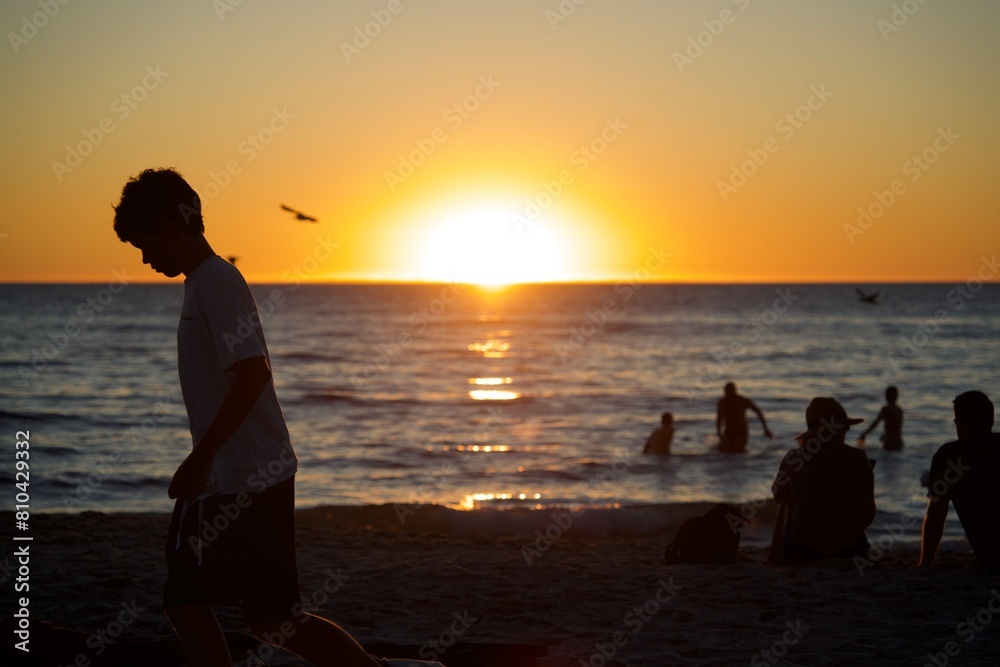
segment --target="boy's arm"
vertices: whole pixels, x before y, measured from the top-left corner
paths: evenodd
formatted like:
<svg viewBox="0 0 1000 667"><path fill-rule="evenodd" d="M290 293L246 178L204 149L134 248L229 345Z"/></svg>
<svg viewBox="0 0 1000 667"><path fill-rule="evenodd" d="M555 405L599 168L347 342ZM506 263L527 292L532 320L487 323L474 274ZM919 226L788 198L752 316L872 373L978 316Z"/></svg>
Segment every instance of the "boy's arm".
<svg viewBox="0 0 1000 667"><path fill-rule="evenodd" d="M864 444L865 437L877 427L879 423L883 420L886 408L882 408L879 413L876 419L858 438L857 442L860 446Z"/></svg>
<svg viewBox="0 0 1000 667"><path fill-rule="evenodd" d="M777 504L777 511L772 539L767 560L771 564L780 565L783 560L783 536L787 507L784 503Z"/></svg>
<svg viewBox="0 0 1000 667"><path fill-rule="evenodd" d="M789 488L791 481L789 473L790 466L788 460L791 454L786 454L781 461L772 486L772 492L777 509L773 534L767 562L773 564L781 564L783 560L783 536L790 497Z"/></svg>
<svg viewBox="0 0 1000 667"><path fill-rule="evenodd" d="M271 378L271 372L263 355L237 361L232 367L233 378L216 416L202 438L174 474L168 490L169 497L189 501L196 499L205 490L214 457L251 412L257 400Z"/></svg>
<svg viewBox="0 0 1000 667"><path fill-rule="evenodd" d="M949 500L932 496L929 501L922 526L921 543L921 550L919 561L914 567L925 568L932 566L942 537L949 506Z"/></svg>

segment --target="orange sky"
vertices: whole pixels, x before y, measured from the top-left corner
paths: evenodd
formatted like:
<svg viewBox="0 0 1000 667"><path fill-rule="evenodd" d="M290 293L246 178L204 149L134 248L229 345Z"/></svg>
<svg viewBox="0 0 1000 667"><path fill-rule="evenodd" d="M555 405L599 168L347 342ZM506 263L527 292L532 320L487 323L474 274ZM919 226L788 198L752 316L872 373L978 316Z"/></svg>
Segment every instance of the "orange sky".
<svg viewBox="0 0 1000 667"><path fill-rule="evenodd" d="M1000 5L987 0L921 4L915 0L644 2L633 0L466 2L455 0L241 3L200 1L163 3L69 3L48 17L37 2L6 2L0 12L7 42L0 81L5 101L3 180L8 197L0 234L0 281L103 281L122 268L144 281L157 278L111 231L112 209L127 178L148 167L175 166L203 196L208 239L221 255L236 255L250 281L282 280L293 274L312 280L615 280L649 273L654 280L762 282L965 281L998 249L996 167ZM317 225L296 222L278 207L282 202L320 218Z"/></svg>

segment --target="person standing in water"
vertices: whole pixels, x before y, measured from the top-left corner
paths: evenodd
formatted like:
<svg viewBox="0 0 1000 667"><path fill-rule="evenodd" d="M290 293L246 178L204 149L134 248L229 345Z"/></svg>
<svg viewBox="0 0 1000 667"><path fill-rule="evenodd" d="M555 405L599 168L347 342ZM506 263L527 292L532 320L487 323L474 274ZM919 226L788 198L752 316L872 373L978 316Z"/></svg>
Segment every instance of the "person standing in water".
<svg viewBox="0 0 1000 667"><path fill-rule="evenodd" d="M897 451L903 448L903 442L901 433L903 421L903 410L897 405L898 395L898 389L894 386L889 386L885 392L886 404L881 410L875 421L857 438L857 444L863 447L865 443L865 437L878 426L879 422L885 422L885 432L880 438L883 444L884 450Z"/></svg>
<svg viewBox="0 0 1000 667"><path fill-rule="evenodd" d="M768 427L763 412L757 407L753 401L737 393L735 384L729 381L724 388L724 396L718 401L716 426L718 435L720 439L719 447L720 451L732 453L745 451L748 439L748 426L746 418L746 410L751 410L757 414L763 428L764 435L773 440L774 436Z"/></svg>
<svg viewBox="0 0 1000 667"><path fill-rule="evenodd" d="M674 433L672 413L666 412L661 415L661 426L652 432L646 442L643 450L643 454L661 455L670 455L671 446Z"/></svg>

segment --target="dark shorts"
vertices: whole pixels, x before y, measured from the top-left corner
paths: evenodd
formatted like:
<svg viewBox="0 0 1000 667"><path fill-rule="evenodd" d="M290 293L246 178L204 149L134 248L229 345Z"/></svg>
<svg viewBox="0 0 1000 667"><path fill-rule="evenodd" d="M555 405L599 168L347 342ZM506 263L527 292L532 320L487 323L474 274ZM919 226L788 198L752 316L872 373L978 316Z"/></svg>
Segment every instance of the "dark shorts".
<svg viewBox="0 0 1000 667"><path fill-rule="evenodd" d="M175 503L166 546L168 573L164 591L163 608L199 603L239 608L248 622L259 622L291 618L300 600L295 551L294 482L294 477L259 492L212 496L191 504Z"/></svg>

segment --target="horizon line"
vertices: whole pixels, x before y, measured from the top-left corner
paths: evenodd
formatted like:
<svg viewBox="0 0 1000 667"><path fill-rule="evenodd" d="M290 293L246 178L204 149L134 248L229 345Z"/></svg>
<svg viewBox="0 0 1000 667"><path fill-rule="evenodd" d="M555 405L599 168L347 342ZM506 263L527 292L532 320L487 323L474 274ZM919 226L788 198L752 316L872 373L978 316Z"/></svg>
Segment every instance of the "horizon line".
<svg viewBox="0 0 1000 667"><path fill-rule="evenodd" d="M298 281L271 281L247 280L248 285L464 285L487 289L499 289L521 286L552 285L614 285L624 283L647 285L845 285L849 286L864 285L942 285L970 282L966 280L908 280L904 279L884 280L801 280L797 281L781 280L738 281L728 280L643 280L613 279L530 281L492 284L469 281L426 280L412 279L345 279ZM69 281L47 280L0 280L0 285L93 285L104 284L107 280L73 280ZM128 285L183 285L183 279L128 281ZM998 284L993 280L985 280L982 284Z"/></svg>

